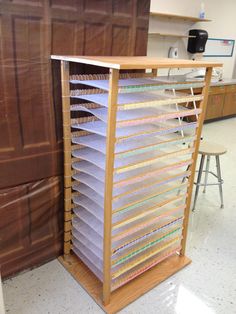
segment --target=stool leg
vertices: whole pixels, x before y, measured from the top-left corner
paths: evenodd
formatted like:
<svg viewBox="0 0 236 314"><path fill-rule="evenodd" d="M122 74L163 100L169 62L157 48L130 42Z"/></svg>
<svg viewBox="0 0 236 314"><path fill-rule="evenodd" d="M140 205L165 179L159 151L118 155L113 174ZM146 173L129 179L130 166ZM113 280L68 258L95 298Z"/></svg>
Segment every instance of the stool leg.
<svg viewBox="0 0 236 314"><path fill-rule="evenodd" d="M217 173L219 185L219 189L221 202L221 208L224 208L223 197L223 191L222 186L223 182L222 181L221 172L220 163L219 156L216 156L216 163Z"/></svg>
<svg viewBox="0 0 236 314"><path fill-rule="evenodd" d="M199 170L198 175L196 186L196 190L195 193L193 206L192 211L196 210L195 209L197 199L198 195L199 189L200 186L198 185L200 184L203 170L204 163L205 157L205 155L202 155L201 158Z"/></svg>
<svg viewBox="0 0 236 314"><path fill-rule="evenodd" d="M210 157L208 154L207 159L206 165L205 172L206 170L205 175L204 186L203 193L206 193L206 187L208 179L208 175L210 162Z"/></svg>

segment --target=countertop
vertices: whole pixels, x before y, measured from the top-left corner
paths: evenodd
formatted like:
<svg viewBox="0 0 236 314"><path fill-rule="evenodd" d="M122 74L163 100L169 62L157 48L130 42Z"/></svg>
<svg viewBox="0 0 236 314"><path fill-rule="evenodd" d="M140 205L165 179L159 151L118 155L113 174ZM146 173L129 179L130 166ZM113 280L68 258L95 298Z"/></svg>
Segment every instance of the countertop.
<svg viewBox="0 0 236 314"><path fill-rule="evenodd" d="M236 79L232 79L224 78L223 79L222 81L215 82L211 82L211 86L221 86L228 85L232 85L236 84Z"/></svg>
<svg viewBox="0 0 236 314"><path fill-rule="evenodd" d="M169 77L165 76L163 76L157 77L164 80L172 81L173 83L176 82L187 82L191 80L186 80L185 75L171 75ZM211 82L211 86L223 86L236 84L236 79L223 78L222 81L215 82ZM202 80L199 80L199 84L201 81Z"/></svg>

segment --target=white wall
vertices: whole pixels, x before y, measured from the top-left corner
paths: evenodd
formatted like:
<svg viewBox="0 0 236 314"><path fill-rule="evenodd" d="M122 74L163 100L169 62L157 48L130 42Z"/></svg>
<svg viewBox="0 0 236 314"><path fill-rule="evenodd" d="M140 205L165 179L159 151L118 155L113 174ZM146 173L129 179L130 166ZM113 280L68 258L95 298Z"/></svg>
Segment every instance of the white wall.
<svg viewBox="0 0 236 314"><path fill-rule="evenodd" d="M236 39L236 0L204 0L205 6L206 18L212 19L212 22L201 23L193 24L179 21L177 22L172 22L162 19L159 21L154 17L150 17L149 32L161 32L187 34L189 28L200 28L208 31L209 37L214 38ZM198 16L199 14L201 0L151 0L151 11L156 12L170 13L183 15ZM167 57L169 46L177 46L179 49L179 58L189 58L186 48L187 46L187 39L168 38L149 36L148 47L148 55L150 56ZM206 58L209 60L216 60L224 64L223 71L223 76L228 78L232 77L236 60L236 46L235 48L233 57L223 58Z"/></svg>

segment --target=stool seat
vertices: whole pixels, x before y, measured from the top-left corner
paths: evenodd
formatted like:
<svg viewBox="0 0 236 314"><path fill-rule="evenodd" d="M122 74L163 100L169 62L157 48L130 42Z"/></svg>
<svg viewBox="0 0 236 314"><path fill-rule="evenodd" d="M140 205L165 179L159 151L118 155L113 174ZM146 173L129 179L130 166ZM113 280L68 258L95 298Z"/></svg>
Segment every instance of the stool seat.
<svg viewBox="0 0 236 314"><path fill-rule="evenodd" d="M200 141L199 154L206 155L210 155L217 156L225 154L227 151L227 149L223 146L218 144L202 141L201 143Z"/></svg>

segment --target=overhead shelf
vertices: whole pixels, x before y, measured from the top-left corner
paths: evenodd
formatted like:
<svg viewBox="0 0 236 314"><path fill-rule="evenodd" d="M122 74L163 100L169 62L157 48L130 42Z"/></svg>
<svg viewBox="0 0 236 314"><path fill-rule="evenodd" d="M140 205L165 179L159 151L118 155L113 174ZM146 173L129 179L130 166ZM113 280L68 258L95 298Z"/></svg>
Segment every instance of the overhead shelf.
<svg viewBox="0 0 236 314"><path fill-rule="evenodd" d="M180 15L168 13L154 12L150 12L150 16L156 17L160 17L164 18L173 19L182 20L196 23L197 22L211 22L211 20L209 19L202 19L197 17L189 16Z"/></svg>
<svg viewBox="0 0 236 314"><path fill-rule="evenodd" d="M151 32L147 35L152 36L168 37L179 38L194 38L197 36L193 36L180 34L162 33L156 32Z"/></svg>

